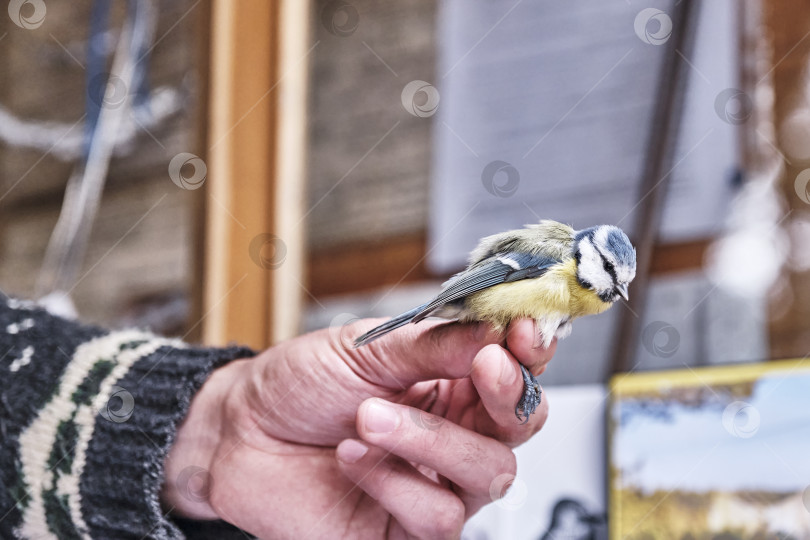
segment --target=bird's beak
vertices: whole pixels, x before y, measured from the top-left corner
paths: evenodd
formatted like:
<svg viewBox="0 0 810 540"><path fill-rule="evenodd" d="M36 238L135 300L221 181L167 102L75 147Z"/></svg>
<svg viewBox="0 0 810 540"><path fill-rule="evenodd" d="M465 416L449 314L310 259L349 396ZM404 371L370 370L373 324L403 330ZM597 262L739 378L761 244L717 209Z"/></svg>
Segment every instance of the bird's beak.
<svg viewBox="0 0 810 540"><path fill-rule="evenodd" d="M624 283L626 284L621 284L616 286L615 291L619 293L619 294L625 301L629 301L628 284Z"/></svg>

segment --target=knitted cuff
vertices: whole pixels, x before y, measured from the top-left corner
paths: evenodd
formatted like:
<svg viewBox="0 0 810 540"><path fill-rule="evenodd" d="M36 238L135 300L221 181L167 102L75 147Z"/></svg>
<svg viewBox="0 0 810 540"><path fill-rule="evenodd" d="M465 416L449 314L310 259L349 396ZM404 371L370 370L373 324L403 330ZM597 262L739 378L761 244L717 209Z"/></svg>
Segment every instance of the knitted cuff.
<svg viewBox="0 0 810 540"><path fill-rule="evenodd" d="M163 480L163 463L193 396L213 370L234 359L250 357L256 354L248 348L234 347L223 349L192 348L177 340L162 339L145 332L127 330L98 337L79 346L61 379L58 391L20 437L20 454L32 474L25 475L31 493L18 534L39 533L47 523L47 533L61 539L86 538L180 539L186 537L179 527L162 511L159 496Z"/></svg>

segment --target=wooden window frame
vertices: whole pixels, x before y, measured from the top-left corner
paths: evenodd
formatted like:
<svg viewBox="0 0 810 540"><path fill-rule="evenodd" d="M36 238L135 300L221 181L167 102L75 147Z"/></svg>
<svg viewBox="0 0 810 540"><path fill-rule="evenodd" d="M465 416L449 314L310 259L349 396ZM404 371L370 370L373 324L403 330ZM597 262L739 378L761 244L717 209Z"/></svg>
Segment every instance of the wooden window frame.
<svg viewBox="0 0 810 540"><path fill-rule="evenodd" d="M309 2L282 0L256 2L215 0L210 3L209 38L208 115L205 158L208 170L203 216L201 311L202 341L210 345L236 341L259 349L298 333L303 303L303 265L304 255L303 204L305 192L306 107L309 39Z"/></svg>

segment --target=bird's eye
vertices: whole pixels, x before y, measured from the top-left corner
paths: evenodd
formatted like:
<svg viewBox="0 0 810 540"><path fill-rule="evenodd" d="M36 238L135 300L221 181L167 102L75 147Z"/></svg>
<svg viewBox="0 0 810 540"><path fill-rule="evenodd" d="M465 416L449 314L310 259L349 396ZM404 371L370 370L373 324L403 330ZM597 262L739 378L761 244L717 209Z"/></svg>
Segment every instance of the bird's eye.
<svg viewBox="0 0 810 540"><path fill-rule="evenodd" d="M611 272L614 270L614 266L611 262L607 261L604 261L603 264L604 270L610 273Z"/></svg>

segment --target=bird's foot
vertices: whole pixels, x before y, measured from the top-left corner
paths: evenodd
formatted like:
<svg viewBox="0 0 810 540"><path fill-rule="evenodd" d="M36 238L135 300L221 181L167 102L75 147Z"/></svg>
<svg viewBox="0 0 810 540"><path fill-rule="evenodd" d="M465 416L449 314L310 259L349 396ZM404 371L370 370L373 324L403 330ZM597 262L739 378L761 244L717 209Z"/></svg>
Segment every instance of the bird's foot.
<svg viewBox="0 0 810 540"><path fill-rule="evenodd" d="M519 364L522 372L524 383L524 392L520 400L515 407L515 413L518 420L522 420L523 425L527 422L530 416L536 409L541 402L541 390L538 380L521 364Z"/></svg>

